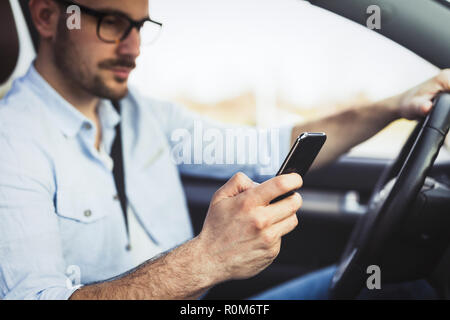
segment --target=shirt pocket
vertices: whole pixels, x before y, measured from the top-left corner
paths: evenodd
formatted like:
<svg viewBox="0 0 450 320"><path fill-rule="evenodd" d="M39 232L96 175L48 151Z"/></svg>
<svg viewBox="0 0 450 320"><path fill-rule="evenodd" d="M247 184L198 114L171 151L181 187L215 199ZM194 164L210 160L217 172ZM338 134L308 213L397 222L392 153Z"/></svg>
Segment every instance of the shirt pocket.
<svg viewBox="0 0 450 320"><path fill-rule="evenodd" d="M88 192L83 192L71 190L58 190L56 196L56 214L63 219L67 219L85 224L90 224L105 218L111 214L116 209L115 207L119 203L115 204L112 196L99 195L98 193Z"/></svg>
<svg viewBox="0 0 450 320"><path fill-rule="evenodd" d="M114 268L120 259L118 255L119 250L125 251L126 241L126 231L119 201L114 200L113 196L100 189L89 192L76 191L72 189L61 189L57 191L55 204L64 259L67 265L78 265L81 269L82 279L101 280L105 272Z"/></svg>

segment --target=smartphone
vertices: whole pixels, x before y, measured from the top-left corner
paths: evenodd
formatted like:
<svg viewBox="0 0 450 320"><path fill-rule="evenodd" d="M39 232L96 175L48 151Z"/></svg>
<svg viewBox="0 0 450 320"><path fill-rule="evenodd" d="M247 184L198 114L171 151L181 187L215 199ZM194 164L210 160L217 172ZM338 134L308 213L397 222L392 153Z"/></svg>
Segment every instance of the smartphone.
<svg viewBox="0 0 450 320"><path fill-rule="evenodd" d="M312 133L306 132L299 135L276 175L288 174L294 172L300 174L303 179L320 151L326 140L326 133ZM278 197L270 202L273 203L281 200L293 194L294 190Z"/></svg>

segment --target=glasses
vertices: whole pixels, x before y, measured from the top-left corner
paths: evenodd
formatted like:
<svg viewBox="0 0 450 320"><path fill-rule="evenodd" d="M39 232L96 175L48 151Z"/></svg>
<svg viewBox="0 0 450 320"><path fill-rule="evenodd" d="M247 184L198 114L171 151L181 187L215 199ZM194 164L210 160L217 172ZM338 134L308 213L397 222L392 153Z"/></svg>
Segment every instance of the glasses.
<svg viewBox="0 0 450 320"><path fill-rule="evenodd" d="M148 45L154 43L159 38L162 28L162 23L153 20L148 17L138 21L132 19L122 12L110 11L107 10L103 11L95 10L73 2L64 0L54 0L60 3L69 6L74 5L79 7L81 12L97 18L97 35L100 40L107 43L119 43L128 37L133 28L137 29L140 35L141 45Z"/></svg>

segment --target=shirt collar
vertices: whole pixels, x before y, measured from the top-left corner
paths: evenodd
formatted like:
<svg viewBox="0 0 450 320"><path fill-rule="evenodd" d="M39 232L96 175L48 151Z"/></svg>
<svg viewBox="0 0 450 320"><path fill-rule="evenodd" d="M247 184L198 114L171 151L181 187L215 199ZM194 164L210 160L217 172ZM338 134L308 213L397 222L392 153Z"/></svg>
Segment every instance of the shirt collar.
<svg viewBox="0 0 450 320"><path fill-rule="evenodd" d="M98 114L103 128L110 129L115 128L116 126L120 121L120 116L112 104L110 100L102 99L98 108Z"/></svg>
<svg viewBox="0 0 450 320"><path fill-rule="evenodd" d="M68 137L75 137L79 132L84 124L87 123L93 125L92 121L85 116L66 100L38 73L33 64L31 64L27 77L34 89L41 99L43 98L45 102L45 106L55 121L60 130ZM98 109L100 119L102 126L106 126L108 128L114 128L120 121L120 116L116 111L109 100L103 99L100 102Z"/></svg>

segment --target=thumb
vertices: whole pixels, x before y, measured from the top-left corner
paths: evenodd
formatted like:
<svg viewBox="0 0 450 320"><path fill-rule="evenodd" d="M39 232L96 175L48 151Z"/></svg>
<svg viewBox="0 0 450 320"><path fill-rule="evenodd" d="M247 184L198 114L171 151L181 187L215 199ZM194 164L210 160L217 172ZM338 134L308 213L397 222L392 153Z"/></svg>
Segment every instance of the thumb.
<svg viewBox="0 0 450 320"><path fill-rule="evenodd" d="M215 193L211 203L212 204L216 203L226 198L233 197L255 186L255 183L247 176L244 173L238 172L219 189Z"/></svg>

